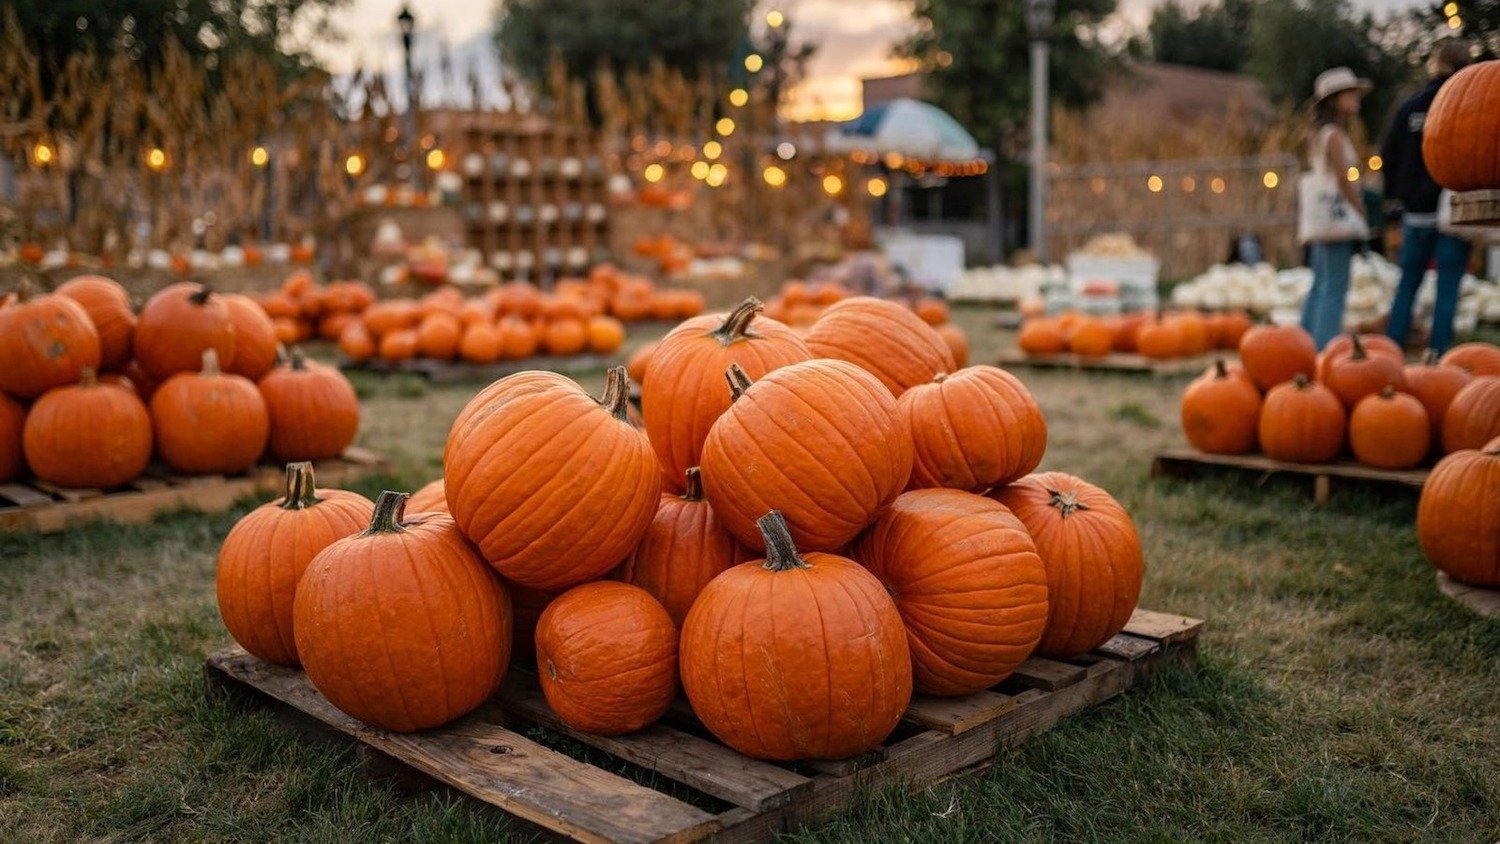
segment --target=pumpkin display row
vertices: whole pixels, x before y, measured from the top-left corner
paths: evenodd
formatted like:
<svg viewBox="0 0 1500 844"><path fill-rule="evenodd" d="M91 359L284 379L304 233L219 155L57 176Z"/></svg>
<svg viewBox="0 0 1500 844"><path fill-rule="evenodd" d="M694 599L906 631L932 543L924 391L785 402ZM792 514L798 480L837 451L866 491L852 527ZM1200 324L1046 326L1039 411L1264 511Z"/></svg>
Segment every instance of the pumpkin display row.
<svg viewBox="0 0 1500 844"><path fill-rule="evenodd" d="M831 282L808 283L793 279L783 283L777 295L765 303L764 312L768 317L784 323L800 334L807 335L830 306L857 295L842 284ZM958 368L967 365L969 354L969 341L963 330L950 322L950 311L945 300L930 296L896 297L889 299L906 307L934 329L947 345Z"/></svg>
<svg viewBox="0 0 1500 844"><path fill-rule="evenodd" d="M1359 462L1380 469L1409 469L1422 464L1430 456L1477 448L1500 433L1500 347L1476 342L1455 347L1439 360L1431 353L1419 364L1406 364L1400 347L1382 335L1350 335L1337 338L1318 353L1309 334L1297 326L1260 326L1246 333L1240 347L1240 365L1218 363L1186 388L1180 407L1181 424L1192 446L1210 454L1245 454L1258 449L1270 458L1295 463L1322 463L1336 459L1347 447Z"/></svg>
<svg viewBox="0 0 1500 844"><path fill-rule="evenodd" d="M1019 334L1018 345L1026 355L1050 355L1070 353L1086 357L1102 357L1111 353L1137 353L1148 358L1161 360L1201 355L1220 349L1234 349L1253 323L1247 315L1239 311L1216 314L1183 311L1174 313L1139 312L1118 317L1094 317L1072 312L1053 317L1037 317L1026 320Z"/></svg>
<svg viewBox="0 0 1500 844"><path fill-rule="evenodd" d="M689 320L670 332L649 365L643 390L644 433L625 414L628 375L611 369L599 401L555 372L524 372L495 382L476 395L453 422L444 451L444 476L411 497L388 492L374 506L369 528L315 550L290 527L333 500L289 506L311 482L291 481L286 498L254 512L226 538L220 561L221 606L261 608L255 613L225 612L226 627L261 658L301 665L331 703L372 725L397 730L425 729L467 712L495 689L508 661L533 659L543 692L558 716L575 729L604 734L634 731L661 717L681 687L698 718L722 741L747 755L769 759L840 758L862 752L887 737L914 694L965 695L998 684L1033 653L1064 657L1088 651L1121 630L1136 605L1142 581L1142 549L1131 518L1105 491L1064 473L1033 474L1046 448L1042 411L1015 376L993 367L957 369L933 329L900 304L856 297L830 308L805 340L748 302L733 312ZM877 356L881 374L817 350ZM840 344L846 332L882 338L883 344ZM288 528L256 526L262 518L288 523ZM692 461L672 480L677 461Z"/></svg>

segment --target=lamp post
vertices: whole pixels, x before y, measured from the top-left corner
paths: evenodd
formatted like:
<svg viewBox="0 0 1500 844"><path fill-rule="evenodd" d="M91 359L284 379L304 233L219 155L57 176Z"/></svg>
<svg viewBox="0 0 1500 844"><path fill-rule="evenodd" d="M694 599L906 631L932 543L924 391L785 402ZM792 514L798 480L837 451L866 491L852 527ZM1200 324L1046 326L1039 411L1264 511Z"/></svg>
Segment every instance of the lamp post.
<svg viewBox="0 0 1500 844"><path fill-rule="evenodd" d="M1045 262L1047 258L1046 222L1045 217L1047 186L1048 142L1048 106L1050 34L1055 20L1056 0L1026 0L1025 10L1026 22L1031 41L1031 132L1029 224L1031 249L1039 261Z"/></svg>
<svg viewBox="0 0 1500 844"><path fill-rule="evenodd" d="M412 48L415 25L415 18L408 5L404 4L397 17L404 53L404 68L408 102L405 117L405 128L408 163L409 182L416 183L418 169L415 148L416 142L416 123L417 91L413 73Z"/></svg>

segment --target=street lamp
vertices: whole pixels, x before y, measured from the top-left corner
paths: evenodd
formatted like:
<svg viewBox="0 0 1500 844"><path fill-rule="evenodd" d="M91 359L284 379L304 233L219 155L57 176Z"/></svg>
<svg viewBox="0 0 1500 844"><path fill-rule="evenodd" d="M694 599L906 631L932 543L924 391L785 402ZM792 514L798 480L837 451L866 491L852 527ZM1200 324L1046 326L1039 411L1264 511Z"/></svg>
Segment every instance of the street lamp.
<svg viewBox="0 0 1500 844"><path fill-rule="evenodd" d="M1050 35L1055 19L1056 0L1026 0L1025 9L1026 22L1031 41L1032 112L1031 117L1031 186L1029 208L1029 225L1032 251L1040 261L1045 262L1047 257L1045 230L1045 217L1047 186L1048 143L1047 139Z"/></svg>
<svg viewBox="0 0 1500 844"><path fill-rule="evenodd" d="M416 141L416 110L417 92L413 72L412 49L415 19L408 5L403 5L397 17L397 21L401 36L404 53L404 67L407 92L406 129L406 142L409 150ZM417 167L413 165L410 169L410 179L414 182L417 177ZM408 157L410 162L415 162L415 153Z"/></svg>

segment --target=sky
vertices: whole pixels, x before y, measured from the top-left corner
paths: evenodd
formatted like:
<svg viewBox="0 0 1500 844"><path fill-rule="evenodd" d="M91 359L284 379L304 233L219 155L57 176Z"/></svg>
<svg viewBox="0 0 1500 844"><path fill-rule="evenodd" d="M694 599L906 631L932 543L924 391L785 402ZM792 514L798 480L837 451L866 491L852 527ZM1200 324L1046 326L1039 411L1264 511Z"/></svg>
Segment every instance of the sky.
<svg viewBox="0 0 1500 844"><path fill-rule="evenodd" d="M903 0L761 0L762 9L778 8L786 12L800 35L821 45L811 65L808 81L794 95L787 112L794 117L847 119L859 113L860 78L898 73L905 69L900 62L890 58L891 47L910 31L909 5ZM334 17L334 23L346 36L342 43L327 45L316 50L336 72L347 72L357 67L394 69L400 66L401 50L395 20L403 0L354 0ZM418 45L445 41L453 46L469 43L472 50L492 25L494 5L488 0L409 0L417 22ZM1125 27L1142 27L1159 0L1120 0L1119 20ZM1412 7L1420 0L1353 0L1358 7L1379 13Z"/></svg>

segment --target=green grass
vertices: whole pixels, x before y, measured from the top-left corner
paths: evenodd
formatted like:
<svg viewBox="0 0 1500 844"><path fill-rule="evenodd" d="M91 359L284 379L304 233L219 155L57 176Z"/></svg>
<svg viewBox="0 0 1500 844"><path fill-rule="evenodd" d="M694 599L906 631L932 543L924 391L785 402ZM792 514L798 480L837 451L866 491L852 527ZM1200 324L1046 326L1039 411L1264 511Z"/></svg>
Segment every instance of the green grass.
<svg viewBox="0 0 1500 844"><path fill-rule="evenodd" d="M1336 487L1329 508L1314 510L1305 483L1218 475L1191 482L1147 479L1152 452L1179 441L1175 405L1181 381L1022 372L1046 411L1051 435L1045 468L1071 471L1111 489L1136 517L1148 557L1144 606L1208 618L1198 671L1174 670L999 757L990 769L916 794L873 793L844 817L794 836L806 841L1177 840L1371 840L1488 841L1500 835L1500 622L1477 620L1439 595L1413 534L1414 499ZM171 514L151 526L93 526L50 537L0 536L0 841L501 840L515 832L502 816L444 795L404 796L367 779L346 747L307 740L265 714L237 709L204 694L202 658L227 640L214 606L213 577L216 543L252 501L225 515ZM356 382L367 405L361 443L392 456L390 474L358 485L367 494L387 486L414 488L439 474L445 427L478 385L445 386L361 377ZM958 310L981 361L1009 338L985 329L985 312Z"/></svg>

